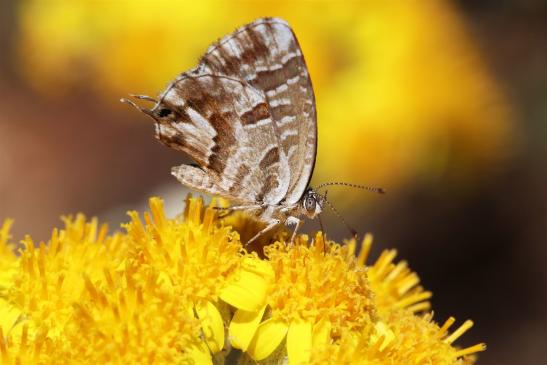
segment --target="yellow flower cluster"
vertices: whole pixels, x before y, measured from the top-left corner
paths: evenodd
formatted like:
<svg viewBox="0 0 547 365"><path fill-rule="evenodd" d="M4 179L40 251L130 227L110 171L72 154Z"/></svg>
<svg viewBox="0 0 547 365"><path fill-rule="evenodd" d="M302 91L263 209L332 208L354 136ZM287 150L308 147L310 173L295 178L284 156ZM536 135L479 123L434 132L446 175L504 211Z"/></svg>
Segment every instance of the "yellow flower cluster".
<svg viewBox="0 0 547 365"><path fill-rule="evenodd" d="M188 197L184 215L175 219L166 219L161 199L150 199L150 213L145 213L142 220L136 212L130 212L131 221L124 226L125 233L108 234L107 225L99 225L96 219L88 221L82 215L64 218L65 229L54 230L49 242L35 243L27 236L16 254L8 231L12 223L8 219L0 229L0 356L3 364L159 364L188 363L196 364L231 363L306 364L378 364L411 363L458 364L473 363L473 354L484 349L483 343L461 350L451 344L473 324L469 320L453 333L448 333L453 317L440 327L432 321L427 300L431 294L420 287L417 275L409 270L405 262L394 263L395 251L387 250L370 267L365 264L372 241L371 236L366 236L357 256L355 239L343 245L325 241L322 233L317 233L312 243L304 234L291 246L279 241L263 248L265 258L246 251L241 244L238 232L217 218L214 207L203 208L202 200ZM246 218L240 215L239 225L245 225Z"/></svg>

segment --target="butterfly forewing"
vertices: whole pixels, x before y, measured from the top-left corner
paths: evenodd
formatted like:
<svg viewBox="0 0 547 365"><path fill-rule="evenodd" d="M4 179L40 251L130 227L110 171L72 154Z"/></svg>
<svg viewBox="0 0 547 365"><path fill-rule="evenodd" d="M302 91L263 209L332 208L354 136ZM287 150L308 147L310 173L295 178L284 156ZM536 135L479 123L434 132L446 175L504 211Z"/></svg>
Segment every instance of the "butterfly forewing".
<svg viewBox="0 0 547 365"><path fill-rule="evenodd" d="M264 18L242 27L210 47L199 63L201 70L222 74L244 80L255 89L262 91L274 124L275 137L288 161L289 167L289 181L285 199L286 203L294 203L300 199L310 180L315 161L317 138L315 99L309 75L300 47L292 30L284 20L273 18Z"/></svg>

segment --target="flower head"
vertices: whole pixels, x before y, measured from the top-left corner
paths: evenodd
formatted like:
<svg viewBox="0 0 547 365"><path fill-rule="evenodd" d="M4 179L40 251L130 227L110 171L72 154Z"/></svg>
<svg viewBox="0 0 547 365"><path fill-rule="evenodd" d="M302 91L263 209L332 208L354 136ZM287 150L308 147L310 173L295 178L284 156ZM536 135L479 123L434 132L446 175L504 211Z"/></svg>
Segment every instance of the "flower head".
<svg viewBox="0 0 547 365"><path fill-rule="evenodd" d="M70 357L84 363L166 363L193 362L200 364L211 363L212 355L221 351L225 347L224 324L230 314L229 307L255 310L263 305L268 287L269 269L256 255L248 254L243 250L236 233L217 224L213 207L204 209L201 199L188 198L184 215L176 220L164 217L162 200L154 198L150 200L151 213L144 213L144 224L135 212L130 212L131 220L125 227L128 232L108 235L106 225L99 225L96 219L87 221L83 215L65 218L65 229L54 230L49 243L41 242L37 248L30 237L25 238L19 258L12 255L17 267L11 276L12 282L0 304L0 313L11 315L3 317L0 351L8 363L26 363L30 362L65 363ZM1 247L6 247L9 221L0 232Z"/></svg>
<svg viewBox="0 0 547 365"><path fill-rule="evenodd" d="M281 242L265 247L265 254L274 271L274 284L268 295L267 307L253 314L241 311L236 312L230 326L231 341L234 346L243 350L254 360L266 359L268 363L281 364L288 360L290 364L384 364L426 361L437 364L472 363L474 358L470 355L485 349L484 343L462 349L454 348L451 344L473 324L468 320L458 329L448 336L448 327L455 321L451 318L441 327L432 321L431 313L419 314L430 308L428 300L432 294L419 286L419 277L407 267L406 262L394 263L396 250L385 250L370 267L365 264L372 242L372 235L365 235L359 254L355 258L356 240L351 240L343 246L330 242L324 242L323 235L318 233L313 244L308 243L306 236L302 236L294 247Z"/></svg>
<svg viewBox="0 0 547 365"><path fill-rule="evenodd" d="M25 238L18 255L13 254L9 234L10 220L0 227L0 261L4 264L0 273L0 357L5 364L76 363L84 364L107 363L115 364L136 363L170 364L175 363L213 364L213 359L229 364L236 358L240 364L262 360L274 364L334 364L383 364L402 363L469 364L474 361L473 353L484 350L483 344L460 349L452 344L473 324L468 320L453 332L448 331L455 319L451 318L440 326L433 322L428 300L431 294L419 286L419 277L403 263L395 263L395 251L386 249L372 265L365 264L373 238L367 235L356 258L356 240L341 245L326 241L320 232L310 241L306 235L299 236L294 245L287 244L285 234L276 235L277 242L263 247L263 258L242 248L238 233L228 223L244 232L249 221L243 214L221 221L212 207L205 208L201 199L188 197L184 214L174 219L165 217L162 200L150 199L150 213L138 214L132 211L124 232L109 234L106 226L80 215L64 218L65 227L52 233L50 240L36 245L30 237Z"/></svg>
<svg viewBox="0 0 547 365"><path fill-rule="evenodd" d="M324 347L313 352L312 364L354 364L359 365L405 363L419 363L426 360L434 364L471 364L476 359L472 355L487 348L482 343L462 349L453 346L454 342L474 324L470 321L465 321L455 332L449 333L449 328L456 321L451 316L441 327L432 321L432 312L423 312L430 308L429 298L433 295L421 287L418 275L409 269L406 261L394 262L396 250L384 250L376 261L369 266L365 265L372 243L372 236L368 233L364 238L357 259L358 265L366 267L370 286L374 294L374 303L377 310L377 322L368 324L362 332L352 331L344 332L337 341L328 342ZM353 240L348 243L349 250L353 251L357 243Z"/></svg>
<svg viewBox="0 0 547 365"><path fill-rule="evenodd" d="M480 344L463 349L458 349L452 346L453 342L471 326L471 322L467 321L459 328L451 334L447 334L448 328L454 321L453 317L446 321L444 325L440 327L432 321L432 314L417 316L407 310L395 309L386 316L374 326L361 333L347 333L342 336L339 341L329 343L313 352L311 364L359 365L380 364L415 364L425 362L438 365L472 364L476 358L468 355L484 350L486 345Z"/></svg>
<svg viewBox="0 0 547 365"><path fill-rule="evenodd" d="M129 263L135 267L135 274L140 281L148 282L153 274L152 282L166 292L174 292L181 302L187 303L188 310L194 310L201 320L207 344L213 353L219 352L224 346L224 329L219 298L235 307L247 310L257 310L265 300L269 268L254 255L248 255L244 253L237 234L228 228L215 226L215 210L212 206L204 210L201 198L196 199L188 197L183 221L169 220L164 216L162 202L158 199L152 199L150 203L152 216L145 214L146 225L142 224L136 212L130 212L131 222L125 226L129 235L136 244L129 254Z"/></svg>
<svg viewBox="0 0 547 365"><path fill-rule="evenodd" d="M364 268L357 265L355 260L349 257L347 248L336 244L324 242L322 234L316 234L314 246L309 244L306 236L301 236L294 246L279 242L265 248L265 254L273 269L275 285L269 291L267 301L268 310L264 320L248 321L245 326L238 322L241 314L237 312L231 325L230 332L233 345L246 351L251 357L258 360L268 357L286 337L289 360L296 363L309 361L311 350L346 331L360 331L376 319L372 296Z"/></svg>
<svg viewBox="0 0 547 365"><path fill-rule="evenodd" d="M129 235L135 243L129 254L129 261L138 268L139 273L155 272L158 276L158 282L165 290L175 290L185 301L196 303L204 300L216 302L221 298L236 307L247 309L256 309L265 300L265 286L252 288L253 294L245 298L245 302L237 300L237 295L242 294L230 292L237 289L231 285L242 279L246 274L260 272L264 265L255 255L246 254L243 250L238 234L227 227L217 227L216 222L216 210L212 207L204 208L202 199L188 197L183 219L168 220L164 215L162 201L156 198L151 199L151 215L145 214L144 218L146 223L143 225L136 212L130 212L131 222L125 225Z"/></svg>

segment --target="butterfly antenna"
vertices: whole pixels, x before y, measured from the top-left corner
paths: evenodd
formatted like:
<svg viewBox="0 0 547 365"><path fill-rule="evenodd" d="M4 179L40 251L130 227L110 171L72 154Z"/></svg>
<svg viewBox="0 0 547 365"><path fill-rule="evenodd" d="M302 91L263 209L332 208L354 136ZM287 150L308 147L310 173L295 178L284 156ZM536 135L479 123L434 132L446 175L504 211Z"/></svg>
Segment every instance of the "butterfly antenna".
<svg viewBox="0 0 547 365"><path fill-rule="evenodd" d="M331 202L325 199L324 201L325 201L330 208L335 214L343 223L350 232L354 237L357 237L358 234L356 230L349 225L336 209Z"/></svg>
<svg viewBox="0 0 547 365"><path fill-rule="evenodd" d="M343 182L329 182L321 184L315 188L318 190L324 187L329 186L343 186L361 189L364 190L377 193L384 194L386 193L386 190L382 188L366 186Z"/></svg>
<svg viewBox="0 0 547 365"><path fill-rule="evenodd" d="M136 103L129 99L123 98L119 100L123 103L130 105L145 114L153 118L154 118L154 116L151 110L147 109L144 108L136 104ZM153 102L157 103L158 102L154 99L148 96L140 95L131 95L130 93L130 96L140 100L144 100Z"/></svg>
<svg viewBox="0 0 547 365"><path fill-rule="evenodd" d="M141 100L144 100L156 103L157 105L158 101L157 100L151 97L146 95L142 95L130 94L131 97Z"/></svg>

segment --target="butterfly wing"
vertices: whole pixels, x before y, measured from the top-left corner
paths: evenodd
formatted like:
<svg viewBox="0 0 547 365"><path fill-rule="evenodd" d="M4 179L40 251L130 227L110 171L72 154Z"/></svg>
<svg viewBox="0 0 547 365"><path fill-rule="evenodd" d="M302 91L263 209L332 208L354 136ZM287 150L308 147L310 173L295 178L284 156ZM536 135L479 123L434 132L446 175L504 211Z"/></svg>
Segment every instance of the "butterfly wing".
<svg viewBox="0 0 547 365"><path fill-rule="evenodd" d="M300 199L309 183L315 163L317 140L317 133L315 99L308 71L298 42L292 30L285 21L275 18L263 18L240 28L211 46L200 62L200 68L206 72L218 73L244 80L250 85L263 92L274 123L273 127L288 161L290 169L290 180L285 200L289 203L295 203Z"/></svg>
<svg viewBox="0 0 547 365"><path fill-rule="evenodd" d="M270 113L263 92L236 78L204 72L200 68L184 73L173 82L162 95L159 103L151 111L156 121L156 137L166 145L189 154L197 163L198 167L186 165L173 168L173 173L183 184L204 192L221 195L231 200L244 204L256 204L262 202L269 204L276 204L285 196L289 186L288 161L279 145Z"/></svg>

